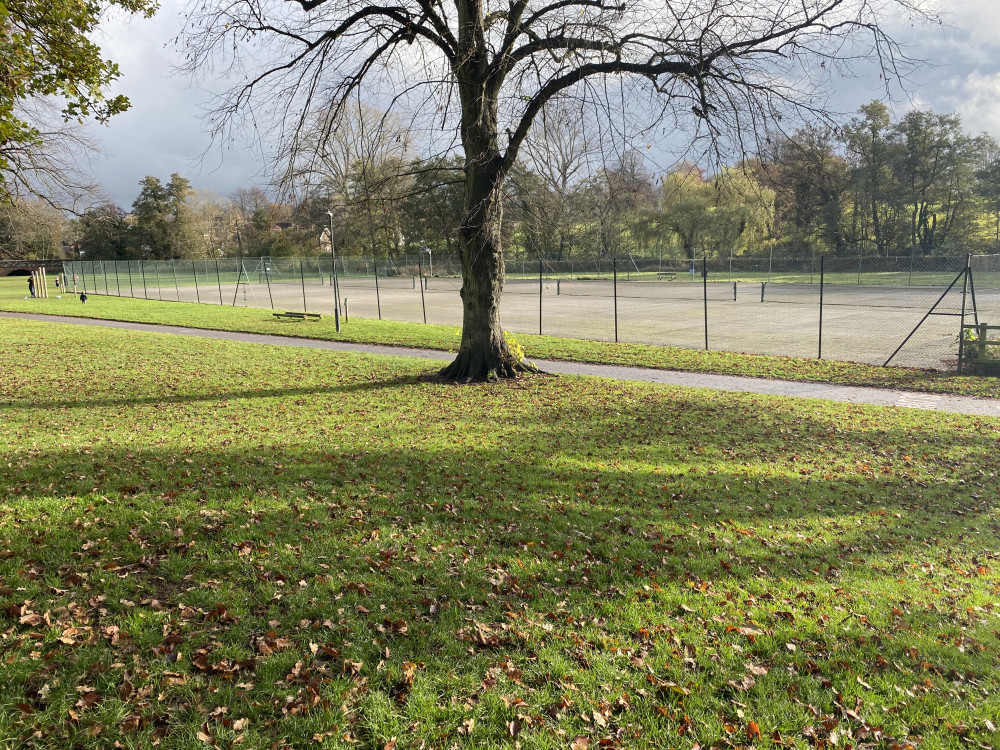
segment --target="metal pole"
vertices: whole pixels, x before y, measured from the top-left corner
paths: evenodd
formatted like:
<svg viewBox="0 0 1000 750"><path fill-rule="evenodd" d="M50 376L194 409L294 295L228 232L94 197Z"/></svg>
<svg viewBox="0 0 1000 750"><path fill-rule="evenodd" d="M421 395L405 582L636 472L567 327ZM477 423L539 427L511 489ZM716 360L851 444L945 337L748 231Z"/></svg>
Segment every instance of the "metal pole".
<svg viewBox="0 0 1000 750"><path fill-rule="evenodd" d="M904 340L889 357L883 365L885 367L905 345L927 319L930 316L945 297L953 288L960 278L968 278L967 269L963 269L945 290L930 309ZM947 313L951 315L957 315L954 313Z"/></svg>
<svg viewBox="0 0 1000 750"><path fill-rule="evenodd" d="M963 362L964 336L965 327L964 322L966 314L967 300L971 271L971 254L967 254L965 273L965 278L963 284L962 302L960 324L959 341L958 367L957 372L961 375Z"/></svg>
<svg viewBox="0 0 1000 750"><path fill-rule="evenodd" d="M222 291L221 286L221 276L217 259L216 258L215 263L217 274L217 279L220 301L220 306L224 304Z"/></svg>
<svg viewBox="0 0 1000 750"><path fill-rule="evenodd" d="M709 338L708 310L707 287L707 259L703 256L702 270L703 282L704 323L705 327L705 350L707 351L709 347L708 336Z"/></svg>
<svg viewBox="0 0 1000 750"><path fill-rule="evenodd" d="M618 322L618 311L617 288L617 259L613 257L613 285L614 307L615 342L618 343L619 339Z"/></svg>
<svg viewBox="0 0 1000 750"><path fill-rule="evenodd" d="M158 263L157 261L154 267L156 275L157 284L158 290L158 298L162 301L162 290L161 283L159 275Z"/></svg>
<svg viewBox="0 0 1000 750"><path fill-rule="evenodd" d="M340 313L339 290L337 275L335 255L333 253L333 247L332 234L331 236L331 260L334 285L335 306L334 310L335 318L335 328L337 332L341 331ZM331 226L332 224L332 216L331 218Z"/></svg>
<svg viewBox="0 0 1000 750"><path fill-rule="evenodd" d="M86 262L80 262L80 274L84 293L88 292L87 291L87 283L85 269Z"/></svg>
<svg viewBox="0 0 1000 750"><path fill-rule="evenodd" d="M307 304L306 291L304 277L304 265L302 259L300 259L300 277L302 289L303 299L303 312L307 312Z"/></svg>
<svg viewBox="0 0 1000 750"><path fill-rule="evenodd" d="M115 260L115 274L116 282L117 296L121 297L120 280L118 268L118 262L119 261Z"/></svg>
<svg viewBox="0 0 1000 750"><path fill-rule="evenodd" d="M971 272L971 254L967 254L965 270L966 272L966 277L963 284L962 311L962 322L964 325L964 320L967 302L967 296Z"/></svg>
<svg viewBox="0 0 1000 750"><path fill-rule="evenodd" d="M131 269L131 262L130 259L127 263L129 277L130 299L135 297L134 293L134 289L132 276Z"/></svg>
<svg viewBox="0 0 1000 750"><path fill-rule="evenodd" d="M373 266L375 283L376 299L377 303L378 319L381 320L380 296L379 289L378 278L377 259L373 255Z"/></svg>
<svg viewBox="0 0 1000 750"><path fill-rule="evenodd" d="M336 330L340 332L340 308L339 285L339 278L336 266L336 257L334 253L332 256L332 264L334 280L335 306L335 318ZM331 247L333 247L332 238L331 239Z"/></svg>
<svg viewBox="0 0 1000 750"><path fill-rule="evenodd" d="M177 297L177 301L180 302L179 290L179 286L177 278L176 269L177 262L175 259L172 263L172 270L174 278L175 284L175 290Z"/></svg>
<svg viewBox="0 0 1000 750"><path fill-rule="evenodd" d="M335 313L335 327L337 332L341 332L340 319L340 310L339 283L336 266L336 256L333 232L334 227L333 222L333 215L332 211L327 211L330 221L330 233L331 259L333 275L335 302L334 315Z"/></svg>
<svg viewBox="0 0 1000 750"><path fill-rule="evenodd" d="M239 291L240 284L243 278L244 264L242 260L242 255L238 260L237 274L237 278L236 285L234 291L234 299L232 305L234 308L236 303Z"/></svg>
<svg viewBox="0 0 1000 750"><path fill-rule="evenodd" d="M425 299L423 279L422 268L422 255L418 254L418 274L421 279L421 283L419 284L421 293L421 299L423 315L423 323L427 323Z"/></svg>
<svg viewBox="0 0 1000 750"><path fill-rule="evenodd" d="M264 271L264 275L268 290L270 304L273 311L274 309L273 299L269 277L269 261L260 261L263 265Z"/></svg>
<svg viewBox="0 0 1000 750"><path fill-rule="evenodd" d="M109 294L109 286L105 262L102 259L101 264L101 268L104 276L105 284L105 294Z"/></svg>
<svg viewBox="0 0 1000 750"><path fill-rule="evenodd" d="M542 335L542 310L543 288L543 263L541 259L539 259L539 335Z"/></svg>
<svg viewBox="0 0 1000 750"><path fill-rule="evenodd" d="M197 276L197 270L195 261L192 261L192 266L194 281L196 292L196 299L198 304L200 304L200 292L198 287Z"/></svg>
<svg viewBox="0 0 1000 750"><path fill-rule="evenodd" d="M818 346L818 359L822 359L822 341L823 319L824 288L825 282L825 256L821 256L820 271L820 284L819 307L819 323Z"/></svg>
<svg viewBox="0 0 1000 750"><path fill-rule="evenodd" d="M144 261L140 259L139 262L138 260L143 284L144 298L148 300L148 289L146 280L145 275L145 266Z"/></svg>

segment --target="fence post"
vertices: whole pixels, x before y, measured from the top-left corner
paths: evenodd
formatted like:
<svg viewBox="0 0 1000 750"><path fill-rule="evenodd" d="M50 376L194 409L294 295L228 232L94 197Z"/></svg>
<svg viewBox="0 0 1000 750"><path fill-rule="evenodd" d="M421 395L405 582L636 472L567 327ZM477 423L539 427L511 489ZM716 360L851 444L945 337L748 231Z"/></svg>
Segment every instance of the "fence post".
<svg viewBox="0 0 1000 750"><path fill-rule="evenodd" d="M333 274L333 281L335 301L335 306L334 310L335 318L335 329L338 334L341 330L340 313L339 284L339 280L336 267L336 258L331 239L331 262Z"/></svg>
<svg viewBox="0 0 1000 750"><path fill-rule="evenodd" d="M105 262L101 259L101 267L105 282L105 294L110 296L109 287L106 266Z"/></svg>
<svg viewBox="0 0 1000 750"><path fill-rule="evenodd" d="M198 304L200 304L200 292L198 287L197 276L197 270L195 261L192 260L192 268L195 288L196 290L196 299Z"/></svg>
<svg viewBox="0 0 1000 750"><path fill-rule="evenodd" d="M274 310L273 298L269 278L269 261L260 261L263 265L264 271L264 275L268 290L269 298L270 305L272 310Z"/></svg>
<svg viewBox="0 0 1000 750"><path fill-rule="evenodd" d="M375 285L378 319L381 320L380 296L378 280L378 275L377 260L374 255L372 261L373 265Z"/></svg>
<svg viewBox="0 0 1000 750"><path fill-rule="evenodd" d="M962 304L960 322L958 363L957 371L960 375L963 369L964 337L965 327L964 322L966 314L968 293L971 280L971 254L967 254L966 259L966 275L963 284ZM976 323L978 324L978 315L976 315Z"/></svg>
<svg viewBox="0 0 1000 750"><path fill-rule="evenodd" d="M818 344L818 359L822 359L822 342L823 320L824 287L825 285L825 255L821 255L820 264L820 284L819 307L819 321Z"/></svg>
<svg viewBox="0 0 1000 750"><path fill-rule="evenodd" d="M145 275L145 263L141 258L138 262L142 279L144 295L144 299L148 299L148 289L146 280ZM221 301L221 295L220 297L220 303Z"/></svg>
<svg viewBox="0 0 1000 750"><path fill-rule="evenodd" d="M240 285L244 276L245 266L241 256L238 260L236 285L234 291L234 299L231 307L235 307L238 296ZM246 288L244 284L244 301L246 301L245 292Z"/></svg>
<svg viewBox="0 0 1000 750"><path fill-rule="evenodd" d="M220 306L224 304L222 291L221 286L221 276L218 261L216 258L215 263L217 275L217 280L220 302Z"/></svg>
<svg viewBox="0 0 1000 750"><path fill-rule="evenodd" d="M159 275L159 261L154 261L154 268L156 276L158 291L158 299L162 300L162 290L161 283Z"/></svg>
<svg viewBox="0 0 1000 750"><path fill-rule="evenodd" d="M421 279L421 283L419 284L421 293L421 299L423 315L423 321L425 325L427 323L425 299L422 269L422 256L418 254L418 274Z"/></svg>
<svg viewBox="0 0 1000 750"><path fill-rule="evenodd" d="M619 340L618 321L618 310L617 287L617 258L612 258L613 272L613 286L614 308L614 317L615 341L617 344Z"/></svg>
<svg viewBox="0 0 1000 750"><path fill-rule="evenodd" d="M180 302L179 287L177 278L177 274L176 269L177 261L176 259L172 261L172 270L174 278L175 284L175 290L177 297L177 301Z"/></svg>
<svg viewBox="0 0 1000 750"><path fill-rule="evenodd" d="M543 261L539 258L539 335L542 335L542 311L543 289Z"/></svg>
<svg viewBox="0 0 1000 750"><path fill-rule="evenodd" d="M116 282L117 296L121 297L120 280L118 266L119 261L115 259L115 274Z"/></svg>
<svg viewBox="0 0 1000 750"><path fill-rule="evenodd" d="M302 289L303 297L303 312L307 312L307 306L306 291L304 279L304 261L300 258L300 277Z"/></svg>
<svg viewBox="0 0 1000 750"><path fill-rule="evenodd" d="M705 256L703 256L702 272L703 282L704 325L705 327L705 350L709 350L709 334L708 311L707 284L707 260Z"/></svg>
<svg viewBox="0 0 1000 750"><path fill-rule="evenodd" d="M131 269L131 260L127 260L127 265L129 280L130 298L135 298L133 281Z"/></svg>

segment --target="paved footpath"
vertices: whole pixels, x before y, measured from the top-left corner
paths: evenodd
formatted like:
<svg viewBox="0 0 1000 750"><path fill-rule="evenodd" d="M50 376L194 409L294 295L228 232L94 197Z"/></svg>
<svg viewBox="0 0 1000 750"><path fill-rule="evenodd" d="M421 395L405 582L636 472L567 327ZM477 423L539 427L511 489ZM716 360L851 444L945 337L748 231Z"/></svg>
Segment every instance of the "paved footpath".
<svg viewBox="0 0 1000 750"><path fill-rule="evenodd" d="M737 376L682 372L612 365L600 365L544 360L531 360L545 373L597 376L622 380L648 382L720 390L828 400L838 402L878 405L995 417L1000 417L1000 400L996 399L816 383L762 379ZM0 317L95 326L224 340L337 351L345 351L446 361L451 361L455 354L442 351L336 342L271 335L197 329L182 327L60 316L0 312Z"/></svg>

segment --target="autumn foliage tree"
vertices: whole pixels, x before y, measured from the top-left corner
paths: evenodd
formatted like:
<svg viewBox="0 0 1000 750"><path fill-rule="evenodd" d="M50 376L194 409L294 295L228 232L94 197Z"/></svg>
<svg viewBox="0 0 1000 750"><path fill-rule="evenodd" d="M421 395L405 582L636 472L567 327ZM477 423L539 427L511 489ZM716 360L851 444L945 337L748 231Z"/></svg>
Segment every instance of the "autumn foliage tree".
<svg viewBox="0 0 1000 750"><path fill-rule="evenodd" d="M460 380L515 376L520 367L505 341L499 315L505 275L502 240L503 188L536 117L551 100L562 95L599 97L610 88L640 107L649 122L668 121L692 136L705 137L713 147L739 146L746 135L762 131L773 118L793 111L824 114L819 85L837 70L861 59L875 59L886 75L897 75L904 60L882 25L887 14L927 20L918 0L802 0L756 4L735 0L396 0L380 4L364 0L211 0L194 4L185 39L189 69L238 72L242 81L217 112L220 125L252 112L257 129L264 111L278 112L280 121L273 129L293 138L316 111L329 110L335 117L363 86L378 100L428 114L423 123L428 139L446 130L456 133L465 161L463 216L459 233L462 268L463 331L458 356L443 374Z"/></svg>
<svg viewBox="0 0 1000 750"><path fill-rule="evenodd" d="M52 199L64 187L71 193L81 186L69 152L89 147L88 142L69 124L89 119L104 121L128 108L127 97L107 94L107 86L120 76L117 64L103 57L99 46L92 38L102 17L112 8L149 17L156 10L156 0L103 0L92 2L67 0L0 0L0 201L9 202L23 195L40 194Z"/></svg>

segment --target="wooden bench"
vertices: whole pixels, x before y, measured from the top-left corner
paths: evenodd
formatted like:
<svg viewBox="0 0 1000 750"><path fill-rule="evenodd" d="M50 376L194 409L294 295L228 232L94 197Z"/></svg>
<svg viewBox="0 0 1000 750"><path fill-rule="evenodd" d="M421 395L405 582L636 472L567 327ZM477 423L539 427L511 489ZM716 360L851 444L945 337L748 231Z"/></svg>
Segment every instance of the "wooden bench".
<svg viewBox="0 0 1000 750"><path fill-rule="evenodd" d="M657 272L657 280L661 280L665 279L671 281L676 279L676 272Z"/></svg>
<svg viewBox="0 0 1000 750"><path fill-rule="evenodd" d="M288 312L278 313L276 312L272 315L277 318L282 318L302 320L311 319L321 319L322 315L317 313L299 312Z"/></svg>

